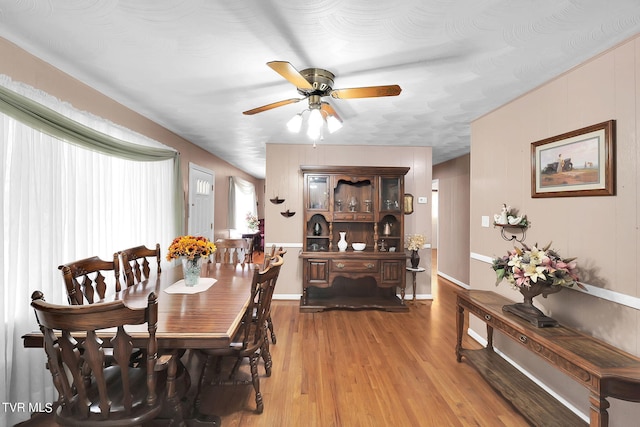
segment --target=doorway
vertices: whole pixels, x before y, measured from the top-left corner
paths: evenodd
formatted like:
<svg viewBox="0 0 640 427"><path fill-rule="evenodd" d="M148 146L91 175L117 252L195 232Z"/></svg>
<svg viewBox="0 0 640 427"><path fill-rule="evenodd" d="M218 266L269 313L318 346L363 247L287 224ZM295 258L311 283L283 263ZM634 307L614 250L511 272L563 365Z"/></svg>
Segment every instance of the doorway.
<svg viewBox="0 0 640 427"><path fill-rule="evenodd" d="M207 238L212 241L214 237L214 212L215 176L214 172L190 162L189 167L189 187L188 228L189 234L196 236L202 236Z"/></svg>
<svg viewBox="0 0 640 427"><path fill-rule="evenodd" d="M432 274L437 274L437 268L438 262L437 256L438 252L439 232L439 201L438 197L439 185L439 180L435 178L432 182L432 194L431 198L432 202L432 241L431 245L432 261Z"/></svg>

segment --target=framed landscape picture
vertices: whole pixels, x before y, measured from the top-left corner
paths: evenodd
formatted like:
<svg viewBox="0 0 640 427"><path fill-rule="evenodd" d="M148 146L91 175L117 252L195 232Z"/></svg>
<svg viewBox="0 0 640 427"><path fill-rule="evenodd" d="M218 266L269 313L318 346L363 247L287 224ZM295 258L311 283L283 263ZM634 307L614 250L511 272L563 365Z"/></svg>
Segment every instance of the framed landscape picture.
<svg viewBox="0 0 640 427"><path fill-rule="evenodd" d="M605 196L614 194L615 163L614 165L615 121L611 120L536 142L531 144L531 194L532 198L551 197L590 196Z"/></svg>

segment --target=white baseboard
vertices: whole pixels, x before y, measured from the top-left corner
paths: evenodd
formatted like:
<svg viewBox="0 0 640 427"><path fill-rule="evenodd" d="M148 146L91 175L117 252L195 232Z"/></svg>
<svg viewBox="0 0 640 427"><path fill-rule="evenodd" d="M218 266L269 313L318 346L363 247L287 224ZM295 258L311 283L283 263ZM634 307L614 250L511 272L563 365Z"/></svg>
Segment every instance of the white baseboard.
<svg viewBox="0 0 640 427"><path fill-rule="evenodd" d="M300 299L302 295L300 294L275 294L274 292L272 299L275 300L300 300Z"/></svg>
<svg viewBox="0 0 640 427"><path fill-rule="evenodd" d="M451 282L457 284L457 285L466 289L470 289L469 285L458 280L438 270L437 274L442 277Z"/></svg>

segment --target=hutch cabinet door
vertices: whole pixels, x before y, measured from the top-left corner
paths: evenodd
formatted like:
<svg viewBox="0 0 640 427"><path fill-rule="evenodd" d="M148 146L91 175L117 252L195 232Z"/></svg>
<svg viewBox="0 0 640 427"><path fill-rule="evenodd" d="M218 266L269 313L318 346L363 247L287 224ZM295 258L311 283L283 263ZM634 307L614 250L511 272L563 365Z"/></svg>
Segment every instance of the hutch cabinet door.
<svg viewBox="0 0 640 427"><path fill-rule="evenodd" d="M405 264L407 263L397 260L382 260L382 274L381 281L383 284L394 285L400 285L405 274Z"/></svg>
<svg viewBox="0 0 640 427"><path fill-rule="evenodd" d="M330 204L330 190L329 192L330 179L328 175L307 175L305 183L307 198L307 204L306 209L312 211L328 211Z"/></svg>
<svg viewBox="0 0 640 427"><path fill-rule="evenodd" d="M404 200L403 201L402 186L403 182L401 177L380 177L380 195L379 206L381 212L391 212L396 213L400 212L403 206Z"/></svg>
<svg viewBox="0 0 640 427"><path fill-rule="evenodd" d="M306 262L306 273L305 286L310 285L322 287L325 287L329 285L329 260L323 259L308 259Z"/></svg>

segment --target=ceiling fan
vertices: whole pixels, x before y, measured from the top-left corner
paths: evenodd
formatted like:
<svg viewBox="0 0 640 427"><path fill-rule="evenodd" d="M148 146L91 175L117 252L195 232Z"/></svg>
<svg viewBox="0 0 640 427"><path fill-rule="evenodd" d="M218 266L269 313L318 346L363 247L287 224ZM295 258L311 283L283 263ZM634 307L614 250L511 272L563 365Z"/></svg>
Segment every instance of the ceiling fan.
<svg viewBox="0 0 640 427"><path fill-rule="evenodd" d="M328 102L322 101L322 97L329 96L336 99L347 99L392 96L400 95L401 89L399 85L390 85L337 89L333 89L335 75L331 72L324 69L310 68L299 71L288 62L284 61L273 61L266 64L295 86L299 94L304 96L300 98L292 98L272 103L242 112L246 115L252 115L297 102L308 99L310 110L317 109L329 116L333 116L341 122L342 121L333 108Z"/></svg>

